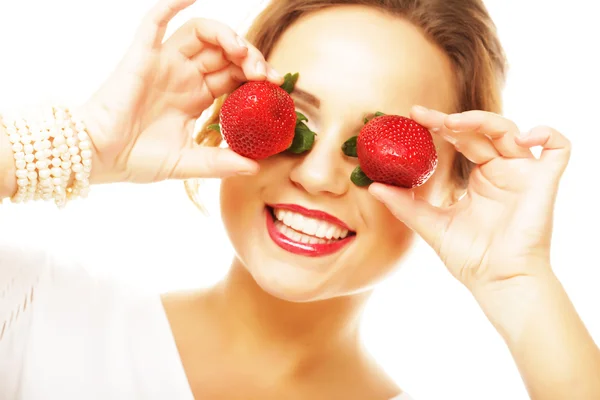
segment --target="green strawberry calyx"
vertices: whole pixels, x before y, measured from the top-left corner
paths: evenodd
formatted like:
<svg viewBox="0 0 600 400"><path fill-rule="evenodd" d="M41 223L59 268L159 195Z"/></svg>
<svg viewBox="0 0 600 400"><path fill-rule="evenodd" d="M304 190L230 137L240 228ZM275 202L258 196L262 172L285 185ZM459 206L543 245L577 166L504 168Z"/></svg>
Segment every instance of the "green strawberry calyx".
<svg viewBox="0 0 600 400"><path fill-rule="evenodd" d="M354 170L351 175L351 180L356 186L363 187L368 186L373 182L362 170L360 166L357 166Z"/></svg>
<svg viewBox="0 0 600 400"><path fill-rule="evenodd" d="M378 111L378 112L375 113L371 115L365 117L363 122L364 122L365 125L371 121L372 120L378 117L384 116L387 114Z"/></svg>
<svg viewBox="0 0 600 400"><path fill-rule="evenodd" d="M304 122L309 120L301 112L296 112L297 120L296 119L295 134L292 143L288 149L289 152L296 154L300 154L305 152L311 149L315 141L316 133L312 132L308 126Z"/></svg>
<svg viewBox="0 0 600 400"><path fill-rule="evenodd" d="M212 124L207 127L208 130L212 130L217 132L220 133L221 133L221 129L220 124L216 123L217 124Z"/></svg>
<svg viewBox="0 0 600 400"><path fill-rule="evenodd" d="M312 132L305 122L308 122L308 118L300 112L296 112L297 119L296 120L295 133L291 146L286 150L294 154L301 154L311 149L314 144L316 133ZM299 73L292 74L288 72L284 77L284 83L280 86L283 90L290 94L294 91L297 82L299 78Z"/></svg>
<svg viewBox="0 0 600 400"><path fill-rule="evenodd" d="M358 136L354 136L346 141L342 146L342 151L346 156L355 158L358 157L357 152L357 142Z"/></svg>

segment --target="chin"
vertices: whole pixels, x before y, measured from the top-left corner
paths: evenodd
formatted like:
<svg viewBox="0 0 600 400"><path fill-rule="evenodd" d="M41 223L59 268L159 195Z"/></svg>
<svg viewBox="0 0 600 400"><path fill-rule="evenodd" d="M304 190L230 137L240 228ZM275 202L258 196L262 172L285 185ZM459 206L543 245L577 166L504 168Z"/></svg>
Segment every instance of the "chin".
<svg viewBox="0 0 600 400"><path fill-rule="evenodd" d="M293 265L273 258L266 260L259 261L260 258L249 257L248 262L244 263L245 267L256 283L263 291L274 297L285 301L299 303L309 302L322 300L336 296L331 292L330 277L327 272L316 268L306 268L305 266Z"/></svg>

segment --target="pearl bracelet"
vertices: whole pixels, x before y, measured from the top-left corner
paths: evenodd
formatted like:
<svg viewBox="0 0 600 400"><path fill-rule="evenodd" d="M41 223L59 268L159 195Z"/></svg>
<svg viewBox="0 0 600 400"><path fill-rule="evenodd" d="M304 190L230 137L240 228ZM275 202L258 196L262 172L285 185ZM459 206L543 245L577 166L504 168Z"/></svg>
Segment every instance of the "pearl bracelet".
<svg viewBox="0 0 600 400"><path fill-rule="evenodd" d="M68 200L78 197L86 197L89 192L89 180L92 164L91 142L85 126L82 121L75 119L68 109L52 107L43 117L41 122L20 119L14 120L2 117L2 122L11 143L15 161L17 184L17 191L11 200L16 203L27 202L33 200L53 200L58 207L64 207Z"/></svg>

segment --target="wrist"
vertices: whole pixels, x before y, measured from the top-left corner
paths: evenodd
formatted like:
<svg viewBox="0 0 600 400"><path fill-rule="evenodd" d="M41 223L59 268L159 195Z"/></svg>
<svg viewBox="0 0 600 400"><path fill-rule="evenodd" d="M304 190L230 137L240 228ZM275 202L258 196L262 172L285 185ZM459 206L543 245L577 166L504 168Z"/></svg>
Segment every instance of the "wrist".
<svg viewBox="0 0 600 400"><path fill-rule="evenodd" d="M549 265L539 267L540 272L534 275L524 275L475 287L471 291L475 299L488 319L504 339L508 342L518 341L533 316L540 312L544 313L552 310L559 298L567 297L563 287Z"/></svg>

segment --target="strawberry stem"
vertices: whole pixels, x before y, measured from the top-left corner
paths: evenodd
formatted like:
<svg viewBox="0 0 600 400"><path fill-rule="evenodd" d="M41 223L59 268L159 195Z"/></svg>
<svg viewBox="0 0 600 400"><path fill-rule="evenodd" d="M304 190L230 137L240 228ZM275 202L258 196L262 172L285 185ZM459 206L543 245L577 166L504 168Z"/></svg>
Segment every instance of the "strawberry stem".
<svg viewBox="0 0 600 400"><path fill-rule="evenodd" d="M374 182L369 178L367 176L362 170L360 166L357 166L351 175L351 181L356 185L360 187L362 187L370 185L370 184Z"/></svg>
<svg viewBox="0 0 600 400"><path fill-rule="evenodd" d="M297 82L299 77L299 73L291 74L292 73L287 73L284 77L284 82L280 87L288 93L291 94L293 91Z"/></svg>
<svg viewBox="0 0 600 400"><path fill-rule="evenodd" d="M343 153L347 156L352 157L358 157L357 152L357 141L358 137L354 136L346 141L343 145L342 148Z"/></svg>
<svg viewBox="0 0 600 400"><path fill-rule="evenodd" d="M219 124L212 124L207 127L208 130L213 130L219 132L217 133L221 133L221 129Z"/></svg>

